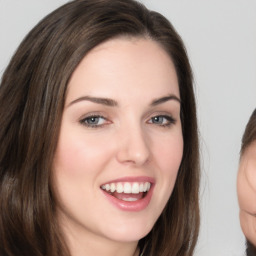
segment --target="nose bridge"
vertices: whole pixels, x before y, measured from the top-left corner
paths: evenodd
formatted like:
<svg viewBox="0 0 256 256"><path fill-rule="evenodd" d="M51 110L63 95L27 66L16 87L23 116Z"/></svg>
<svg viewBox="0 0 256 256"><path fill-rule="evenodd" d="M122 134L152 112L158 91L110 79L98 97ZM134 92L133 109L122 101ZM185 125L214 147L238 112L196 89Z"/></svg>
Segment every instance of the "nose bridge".
<svg viewBox="0 0 256 256"><path fill-rule="evenodd" d="M128 163L135 165L142 165L146 162L148 161L150 154L149 139L143 126L140 122L138 122L132 121L134 122L129 122L129 124L127 124L120 128L120 141L117 156L119 162Z"/></svg>

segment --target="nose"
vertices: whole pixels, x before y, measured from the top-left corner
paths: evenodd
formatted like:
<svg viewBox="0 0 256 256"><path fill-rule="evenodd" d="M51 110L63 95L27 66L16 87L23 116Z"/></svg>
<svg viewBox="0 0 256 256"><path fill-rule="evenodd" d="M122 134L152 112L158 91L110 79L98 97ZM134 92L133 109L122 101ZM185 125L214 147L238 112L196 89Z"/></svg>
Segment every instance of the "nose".
<svg viewBox="0 0 256 256"><path fill-rule="evenodd" d="M118 145L119 145L117 153L117 158L118 162L125 164L128 164L136 166L141 166L147 162L149 161L150 155L149 139L146 135L141 128L136 127L136 128L132 127L134 128L126 129L120 134L119 141Z"/></svg>

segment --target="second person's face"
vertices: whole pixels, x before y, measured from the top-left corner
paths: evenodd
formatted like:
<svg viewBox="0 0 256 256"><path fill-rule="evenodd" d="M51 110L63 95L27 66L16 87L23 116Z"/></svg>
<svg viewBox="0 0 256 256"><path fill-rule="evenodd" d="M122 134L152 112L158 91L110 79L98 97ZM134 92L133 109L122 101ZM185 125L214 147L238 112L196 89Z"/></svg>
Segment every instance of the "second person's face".
<svg viewBox="0 0 256 256"><path fill-rule="evenodd" d="M238 194L239 203L240 209L240 221L242 229L245 235L250 242L256 246L256 141L247 148L242 157L240 163L237 182Z"/></svg>

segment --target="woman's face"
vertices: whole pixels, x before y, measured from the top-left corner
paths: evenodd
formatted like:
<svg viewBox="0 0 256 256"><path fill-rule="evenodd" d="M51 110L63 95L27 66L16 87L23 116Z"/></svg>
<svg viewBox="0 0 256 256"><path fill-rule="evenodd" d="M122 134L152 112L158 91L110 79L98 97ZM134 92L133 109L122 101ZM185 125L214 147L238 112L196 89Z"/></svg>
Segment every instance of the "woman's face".
<svg viewBox="0 0 256 256"><path fill-rule="evenodd" d="M180 97L177 77L173 63L164 50L154 41L143 39L120 38L105 42L90 51L75 70L69 83L57 148L54 160L54 181L58 203L58 216L66 232L74 240L78 237L95 237L124 242L137 241L146 235L152 228L166 204L172 192L183 154L183 140L180 116Z"/></svg>
<svg viewBox="0 0 256 256"><path fill-rule="evenodd" d="M244 233L248 240L256 246L256 141L247 148L242 157L239 168L237 184L238 191L238 195L240 210L240 221L242 229Z"/></svg>

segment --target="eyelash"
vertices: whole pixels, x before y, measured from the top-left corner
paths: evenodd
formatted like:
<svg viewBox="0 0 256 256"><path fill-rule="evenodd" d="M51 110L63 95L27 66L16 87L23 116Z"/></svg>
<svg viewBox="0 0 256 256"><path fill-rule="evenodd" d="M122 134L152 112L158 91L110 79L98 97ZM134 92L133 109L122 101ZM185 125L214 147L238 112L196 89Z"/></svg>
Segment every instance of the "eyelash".
<svg viewBox="0 0 256 256"><path fill-rule="evenodd" d="M92 115L84 118L79 121L81 124L89 128L100 128L111 123L108 119L103 116L99 115ZM157 125L155 126L165 127L167 128L171 126L176 123L176 121L172 116L168 115L158 115L151 117L147 123ZM88 123L91 121L95 122L95 120L100 120L98 119L102 119L104 120L103 123L99 124L98 125L98 121L96 124ZM166 119L165 123L154 123L154 121L159 122L159 119ZM164 122L163 120L162 122ZM106 122L108 123L105 123Z"/></svg>

